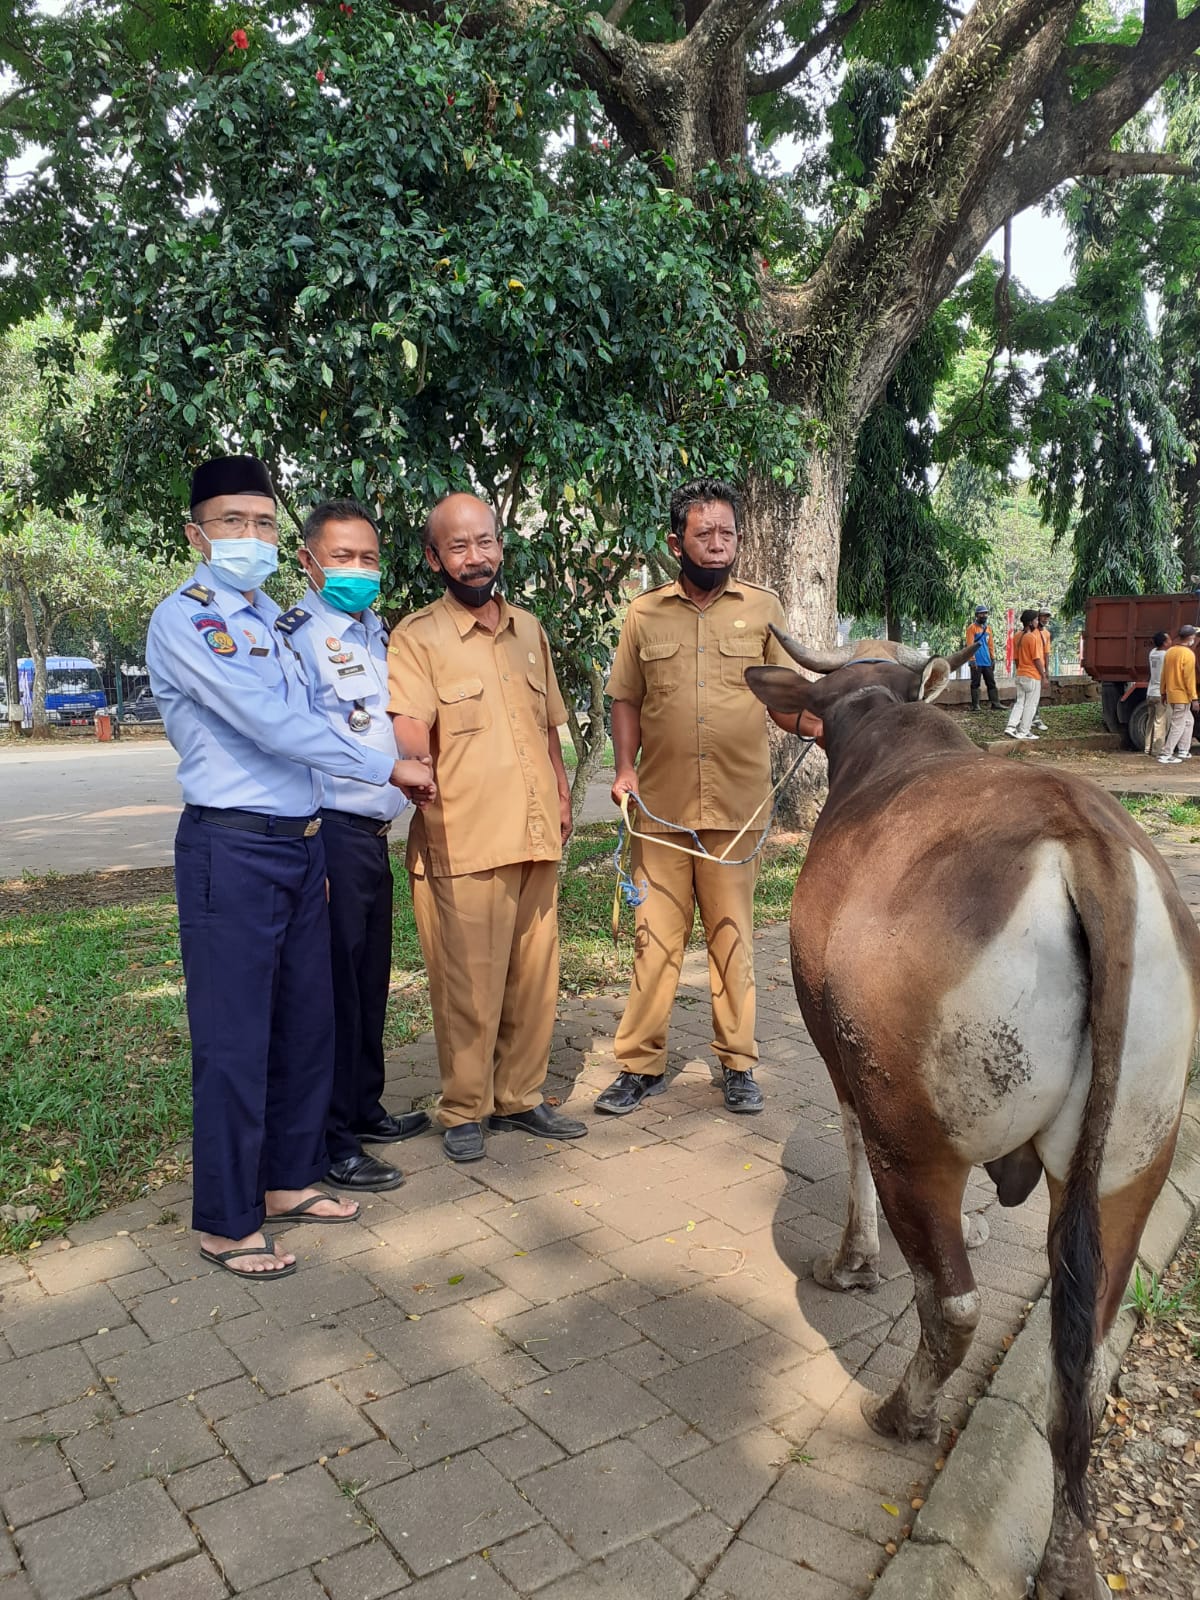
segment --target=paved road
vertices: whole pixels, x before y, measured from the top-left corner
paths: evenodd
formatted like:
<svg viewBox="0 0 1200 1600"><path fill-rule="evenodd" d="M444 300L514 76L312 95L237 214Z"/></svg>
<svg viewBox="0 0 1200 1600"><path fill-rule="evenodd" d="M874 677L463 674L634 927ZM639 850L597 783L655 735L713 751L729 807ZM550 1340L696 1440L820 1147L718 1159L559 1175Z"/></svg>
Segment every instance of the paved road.
<svg viewBox="0 0 1200 1600"><path fill-rule="evenodd" d="M164 738L120 743L54 743L0 751L0 881L28 871L69 873L169 865L181 800L175 777L177 757ZM609 820L616 816L608 796L609 778L592 784L583 815L586 821Z"/></svg>

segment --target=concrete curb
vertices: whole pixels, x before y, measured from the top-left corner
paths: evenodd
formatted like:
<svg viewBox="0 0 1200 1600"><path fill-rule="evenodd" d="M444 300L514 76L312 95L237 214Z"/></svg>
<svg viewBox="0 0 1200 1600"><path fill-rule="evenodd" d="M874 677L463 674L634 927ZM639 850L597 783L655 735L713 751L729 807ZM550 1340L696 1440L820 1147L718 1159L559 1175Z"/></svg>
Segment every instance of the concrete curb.
<svg viewBox="0 0 1200 1600"><path fill-rule="evenodd" d="M1052 1476L1045 1424L1049 1321L1049 1291L1044 1291L984 1396L978 1403L915 1521L911 1535L873 1588L871 1600L1024 1600L1049 1532ZM1169 1176L1148 1220L1139 1257L1143 1275L1164 1271L1200 1209L1200 1087L1192 1087L1186 1096L1177 1152ZM1102 1350L1106 1391L1110 1387L1137 1324L1132 1312L1121 1312Z"/></svg>

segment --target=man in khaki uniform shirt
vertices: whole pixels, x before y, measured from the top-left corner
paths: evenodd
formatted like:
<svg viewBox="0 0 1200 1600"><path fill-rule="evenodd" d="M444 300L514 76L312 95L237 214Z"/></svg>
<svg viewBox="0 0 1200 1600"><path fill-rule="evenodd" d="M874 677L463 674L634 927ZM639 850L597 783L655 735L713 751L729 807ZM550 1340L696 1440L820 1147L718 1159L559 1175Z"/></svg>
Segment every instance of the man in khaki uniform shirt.
<svg viewBox="0 0 1200 1600"><path fill-rule="evenodd" d="M503 552L491 508L471 495L453 493L437 504L425 525L426 558L446 582L447 594L401 622L388 640L389 710L400 746L416 758L430 754L438 777L438 801L414 818L406 848L416 923L427 968L442 1087L440 1110L445 1153L454 1161L473 1161L484 1155L483 1124L554 1138L581 1138L587 1126L552 1111L542 1099L558 993L557 865L571 828L570 797L557 728L567 720L544 633L534 617L494 593Z"/></svg>
<svg viewBox="0 0 1200 1600"><path fill-rule="evenodd" d="M713 856L722 853L770 790L770 766L766 714L744 682L745 668L761 664L786 665L789 660L767 625L785 626L781 605L772 592L731 578L739 538L740 502L735 490L717 480L702 479L679 488L672 497L669 548L681 563L679 580L634 598L624 623L609 683L616 774L614 802L628 791L665 822L695 830ZM725 1104L731 1112L758 1112L764 1103L752 1071L757 1060L753 958L753 898L758 862L725 867L658 843L633 840L632 877L650 888L638 912L632 987L614 1047L622 1073L596 1100L596 1110L621 1115L663 1089L668 1023L697 904L708 946L715 1050L723 1070ZM734 860L751 854L766 823L765 813L732 851ZM632 807L638 829L691 842ZM797 719L785 714L774 720L794 732Z"/></svg>

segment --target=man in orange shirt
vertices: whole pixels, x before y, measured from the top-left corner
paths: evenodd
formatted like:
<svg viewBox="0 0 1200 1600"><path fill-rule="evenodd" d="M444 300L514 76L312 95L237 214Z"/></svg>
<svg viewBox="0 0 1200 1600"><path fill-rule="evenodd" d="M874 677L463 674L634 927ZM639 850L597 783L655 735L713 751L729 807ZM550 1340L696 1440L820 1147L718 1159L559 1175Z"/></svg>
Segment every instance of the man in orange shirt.
<svg viewBox="0 0 1200 1600"><path fill-rule="evenodd" d="M1037 613L1030 608L1021 613L1022 632L1016 640L1016 697L1005 732L1008 737L1024 740L1035 740L1039 737L1030 730L1039 703L1042 685L1047 675L1041 630L1037 627Z"/></svg>
<svg viewBox="0 0 1200 1600"><path fill-rule="evenodd" d="M1197 698L1196 662L1197 628L1187 623L1179 629L1178 642L1168 650L1162 667L1161 684L1162 697L1168 708L1170 721L1162 753L1158 758L1159 764L1175 764L1191 757L1191 747L1196 713L1200 708Z"/></svg>
<svg viewBox="0 0 1200 1600"><path fill-rule="evenodd" d="M1051 672L1052 640L1049 624L1052 613L1048 610L1039 610L1037 617L1037 626L1042 643L1047 683ZM1040 708L1033 718L1032 729L1040 732L1049 730L1041 716Z"/></svg>

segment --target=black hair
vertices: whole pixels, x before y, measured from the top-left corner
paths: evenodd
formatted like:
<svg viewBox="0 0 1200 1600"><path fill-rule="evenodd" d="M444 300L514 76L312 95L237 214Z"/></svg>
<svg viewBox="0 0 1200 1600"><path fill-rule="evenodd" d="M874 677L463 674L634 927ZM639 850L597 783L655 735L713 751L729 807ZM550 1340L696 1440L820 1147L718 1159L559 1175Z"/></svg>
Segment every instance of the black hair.
<svg viewBox="0 0 1200 1600"><path fill-rule="evenodd" d="M1153 644L1155 648L1160 649L1165 645L1170 636L1169 631L1161 630L1154 634L1153 639Z"/></svg>
<svg viewBox="0 0 1200 1600"><path fill-rule="evenodd" d="M302 536L305 546L311 548L327 525L332 522L360 520L369 524L378 538L379 530L375 517L359 502L351 498L337 498L320 503L310 511L304 522Z"/></svg>
<svg viewBox="0 0 1200 1600"><path fill-rule="evenodd" d="M694 506L719 502L727 504L733 512L735 531L740 534L743 510L742 498L733 486L722 480L707 476L692 480L676 488L670 499L670 531L681 539L685 530L689 513Z"/></svg>
<svg viewBox="0 0 1200 1600"><path fill-rule="evenodd" d="M1038 614L1034 609L1025 609L1020 615L1020 620L1023 626L1027 628L1036 622Z"/></svg>

